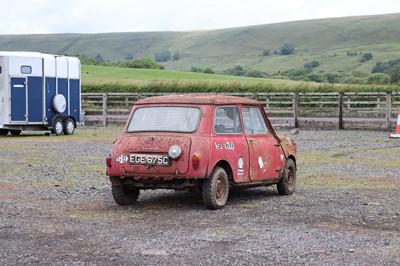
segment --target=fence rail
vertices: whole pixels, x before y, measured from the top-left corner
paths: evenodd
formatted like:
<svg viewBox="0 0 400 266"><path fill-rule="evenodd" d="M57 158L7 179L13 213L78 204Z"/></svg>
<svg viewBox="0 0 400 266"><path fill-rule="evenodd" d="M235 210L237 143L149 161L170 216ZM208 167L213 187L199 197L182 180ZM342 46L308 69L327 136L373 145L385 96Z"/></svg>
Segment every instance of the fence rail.
<svg viewBox="0 0 400 266"><path fill-rule="evenodd" d="M262 103L273 125L277 127L289 127L319 129L356 129L385 130L390 131L395 128L398 114L397 107L400 106L400 92L358 92L350 93L339 92L335 93L225 93L225 95L241 96L256 99ZM82 93L82 105L85 111L85 123L89 125L120 125L124 124L134 103L138 100L144 98L154 96L167 95L172 93Z"/></svg>

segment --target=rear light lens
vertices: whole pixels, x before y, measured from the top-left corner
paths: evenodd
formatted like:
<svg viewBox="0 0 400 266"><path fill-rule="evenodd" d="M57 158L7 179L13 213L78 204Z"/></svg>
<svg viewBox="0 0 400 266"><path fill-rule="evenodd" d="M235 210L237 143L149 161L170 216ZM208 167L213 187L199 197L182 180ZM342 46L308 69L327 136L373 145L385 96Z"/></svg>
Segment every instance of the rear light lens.
<svg viewBox="0 0 400 266"><path fill-rule="evenodd" d="M196 153L195 152L192 156L192 165L194 169L197 169L199 167L200 161L200 155Z"/></svg>
<svg viewBox="0 0 400 266"><path fill-rule="evenodd" d="M181 149L178 145L174 145L170 147L168 152L169 156L173 159L177 159L181 154Z"/></svg>
<svg viewBox="0 0 400 266"><path fill-rule="evenodd" d="M112 155L110 154L106 159L106 163L107 167L111 167L112 165Z"/></svg>

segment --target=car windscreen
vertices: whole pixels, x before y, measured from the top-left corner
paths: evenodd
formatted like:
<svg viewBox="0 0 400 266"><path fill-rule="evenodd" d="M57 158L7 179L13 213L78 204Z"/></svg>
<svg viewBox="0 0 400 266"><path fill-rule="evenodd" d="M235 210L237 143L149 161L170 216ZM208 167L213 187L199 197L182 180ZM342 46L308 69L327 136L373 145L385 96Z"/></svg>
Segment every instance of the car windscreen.
<svg viewBox="0 0 400 266"><path fill-rule="evenodd" d="M127 130L128 132L147 131L161 131L184 132L193 132L195 131L200 118L201 109L194 107L163 106L159 107L143 107L139 108L134 111L133 116L128 126Z"/></svg>

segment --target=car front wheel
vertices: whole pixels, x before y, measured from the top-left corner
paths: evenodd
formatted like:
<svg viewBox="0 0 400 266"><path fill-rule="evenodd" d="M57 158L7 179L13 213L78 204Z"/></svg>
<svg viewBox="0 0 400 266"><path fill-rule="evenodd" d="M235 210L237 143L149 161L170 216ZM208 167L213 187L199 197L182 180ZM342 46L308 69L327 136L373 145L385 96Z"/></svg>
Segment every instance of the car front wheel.
<svg viewBox="0 0 400 266"><path fill-rule="evenodd" d="M202 185L202 196L205 206L209 209L215 210L223 208L226 204L228 197L229 191L229 187L228 178L226 172L223 168L218 167L214 169L214 170L209 178L205 180Z"/></svg>
<svg viewBox="0 0 400 266"><path fill-rule="evenodd" d="M296 168L295 164L293 160L289 158L286 162L285 164L285 168L283 172L280 180L278 184L277 185L277 189L280 195L289 195L293 194L295 190L296 180Z"/></svg>
<svg viewBox="0 0 400 266"><path fill-rule="evenodd" d="M112 194L114 199L117 204L122 205L130 205L134 204L137 200L139 195L139 189L134 188L130 189L124 186L112 186Z"/></svg>

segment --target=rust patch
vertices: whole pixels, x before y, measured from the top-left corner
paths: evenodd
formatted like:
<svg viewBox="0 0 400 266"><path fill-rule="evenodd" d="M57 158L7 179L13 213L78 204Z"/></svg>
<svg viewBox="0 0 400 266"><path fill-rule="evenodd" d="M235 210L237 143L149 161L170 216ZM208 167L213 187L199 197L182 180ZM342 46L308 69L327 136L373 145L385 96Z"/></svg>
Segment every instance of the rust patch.
<svg viewBox="0 0 400 266"><path fill-rule="evenodd" d="M297 152L297 146L293 139L290 138L286 136L279 136L280 140L281 140L281 144L285 152L286 156L292 155L293 156L296 158Z"/></svg>

